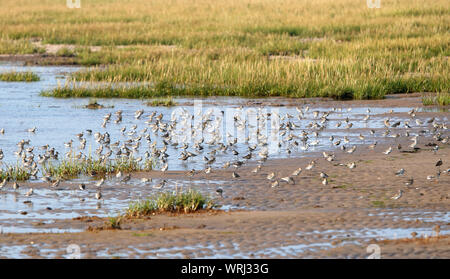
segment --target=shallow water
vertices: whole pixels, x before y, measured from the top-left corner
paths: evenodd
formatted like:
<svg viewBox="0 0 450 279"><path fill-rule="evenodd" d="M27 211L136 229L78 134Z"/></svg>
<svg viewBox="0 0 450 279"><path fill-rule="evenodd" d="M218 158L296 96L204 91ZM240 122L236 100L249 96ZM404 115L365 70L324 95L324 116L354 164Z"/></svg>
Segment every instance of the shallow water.
<svg viewBox="0 0 450 279"><path fill-rule="evenodd" d="M48 144L60 153L60 159L69 149L63 143L73 140L73 152L79 153L79 142L75 135L83 131L87 142L84 154L93 154L99 145L94 139L93 135L86 135L86 129L102 133L108 132L111 137L111 143L118 141L122 144L126 140L137 137L148 126L145 122L152 112L163 113L163 123L170 123L172 111L180 107L195 116L194 98L178 98L174 100L180 105L176 107L148 107L143 100L115 99L97 99L106 108L93 110L82 107L88 104L88 99L63 99L40 97L40 92L57 86L58 82L64 83L66 74L80 69L75 67L24 67L13 64L0 64L0 72L13 70L20 71L30 70L38 74L42 81L29 83L19 82L0 82L0 129L5 128L5 133L0 135L0 149L4 151L3 167L16 164L18 160L14 153L20 140L29 140L35 155L45 153L38 147ZM34 189L34 195L28 198L24 196L28 188L23 187L16 192L10 188L0 190L0 221L4 232L47 232L52 229L34 227L31 222L71 218L88 215L111 216L126 209L130 202L146 197L156 191L150 186L162 181L155 178L151 184L145 184L133 178L129 183L133 188L113 187L119 182L113 179L106 181L102 188L103 200L99 201L94 198L96 188L89 183L87 191L76 191L78 182L92 182L92 178L82 177L65 183L73 186L73 190ZM338 149L328 140L331 135L335 137L334 141L345 136L351 141L345 146L373 143L374 141L396 143L396 138L381 136L384 129L383 120L389 116L392 122L409 120L406 116L395 114L410 111L411 107L370 107L370 120L364 121L367 108L361 107L348 108L344 106L337 109L328 116L328 128L316 136L310 134L308 140L309 150L302 150L302 142L298 138L299 146L290 146L291 154L286 154L287 144L283 141L280 150L270 154L270 158L302 157L317 151L326 151ZM205 169L204 156L210 157L209 152L217 148L218 144L207 144L215 127L207 126L203 133L205 140L203 152L193 151L191 146L186 150L195 152L199 155L184 162L180 160L180 149L169 144L167 149L169 170ZM279 106L275 105L262 108L268 113L278 112L281 117L280 122L285 123L289 119L288 114L294 116L289 120L297 126L291 132L297 136L304 130L311 132L310 123L320 121L319 116L331 109L315 107L306 112L301 120L297 118L298 112L294 106ZM229 115L231 109L247 108L248 98L212 98L217 104L212 103L210 98L205 102L202 108L204 115L215 107L224 112L223 129L234 126L233 115ZM233 181L191 180L183 180L167 179L168 183L164 190L172 191L177 187L191 187L213 196L218 186L230 185ZM233 155L230 151L216 153L216 161L210 166L214 168L222 167L225 162L240 160L248 153L248 143L239 142L233 147L240 155ZM161 133L154 133L148 129L152 142L156 141L158 149L163 147ZM420 129L426 128L428 124L418 125L411 120L410 136L416 135ZM123 110L123 121L119 124L114 124L114 111ZM149 150L148 144L143 139L141 146L135 157L142 156L145 151ZM111 120L105 128L101 127L103 117L108 113L112 113ZM139 121L133 115L138 109L144 109L144 114ZM252 129L246 124L245 133L237 135L240 140L248 135ZM347 117L354 126L346 130L344 121ZM136 134L131 136L127 135L132 125L136 125ZM258 145L251 162L257 161L256 154L264 147ZM391 128L392 134L406 131L401 124L402 129ZM232 205L224 204L222 208L226 210L233 209ZM376 129L375 135L370 135L367 128ZM443 115L438 121L448 122L447 116ZM27 129L37 127L36 133L29 133ZM122 126L127 128L125 134L120 133ZM363 141L358 138L361 133L366 137ZM224 129L223 143L226 144L226 134ZM335 127L338 122L343 124L339 127ZM318 112L318 117L314 117L314 112Z"/></svg>
<svg viewBox="0 0 450 279"><path fill-rule="evenodd" d="M86 135L86 129L102 133L108 132L111 136L111 143L137 137L148 126L145 122L151 112L164 113L163 122L169 123L172 113L176 107L148 107L143 100L117 99L98 99L98 103L108 107L103 109L87 109L82 107L88 104L88 99L79 98L59 99L38 96L40 92L55 87L58 82L64 83L64 74L78 70L74 67L20 67L16 65L0 65L0 72L13 69L19 71L30 70L40 75L42 81L29 83L19 82L0 82L0 129L5 128L5 134L0 136L0 147L5 154L3 162L12 165L16 164L17 159L14 153L17 149L17 143L22 139L31 140L30 146L35 146L34 155L44 153L39 147L48 144L60 153L60 159L69 149L63 144L74 139L73 152L78 153L79 142L75 135L84 131L87 142L84 154L93 154L98 145L95 141L93 135ZM321 132L317 138L310 134L308 142L309 150L301 150L302 143L297 139L299 146L290 147L291 155L286 154L286 144L269 156L273 158L280 158L305 156L311 152L336 149L328 139L333 134L336 139L347 135L350 142L347 146L386 140L396 142L393 138L383 137L379 131L374 135L370 135L366 128L379 129L383 127L384 114L392 110L396 113L410 111L409 107L378 107L371 108L371 118L366 122L362 120L366 114L366 108L356 107L349 111L345 108L330 114L328 127L332 128ZM204 156L210 157L209 152L217 148L216 144L212 145L204 144L203 152L196 157L183 161L179 160L181 150L170 145L167 149L169 170L205 169ZM269 113L278 110L284 124L286 113L295 117L290 120L298 127L291 132L298 136L302 130L312 131L307 125L320 119L313 117L313 111L318 111L320 115L329 108L318 108L310 109L302 120L296 118L297 112L295 107L283 106L263 107ZM234 149L240 153L237 157L229 152L223 153L219 152L212 167L220 167L227 161L241 160L248 152L248 144L238 142ZM219 109L227 113L227 109L239 107L245 105L248 98L215 98L220 105ZM185 104L192 104L194 99L179 98L175 101L193 116L194 106ZM226 133L233 124L232 117L225 115L223 119L223 143L226 143ZM156 141L158 149L163 147L161 133L153 134L150 129L146 132L151 136L152 142ZM123 123L114 124L114 111L123 110ZM353 124L352 129L346 129L344 122L339 129L333 127L348 117ZM111 122L105 128L101 127L103 116L112 112ZM212 109L218 107L207 101L202 109L205 114ZM141 156L149 148L143 139L142 146L135 157ZM206 143L210 138L213 127L208 127L203 133ZM144 108L144 114L139 121L134 118L134 112ZM130 137L126 134L132 125L137 125L136 134ZM391 123L407 119L392 114ZM247 124L245 134L237 134L238 139L249 136L249 129ZM28 128L38 127L35 134L27 132ZM357 138L361 132L366 137L363 141ZM122 127L128 128L124 135L120 131ZM260 152L261 146L258 146L254 153ZM420 129L414 122L410 124Z"/></svg>

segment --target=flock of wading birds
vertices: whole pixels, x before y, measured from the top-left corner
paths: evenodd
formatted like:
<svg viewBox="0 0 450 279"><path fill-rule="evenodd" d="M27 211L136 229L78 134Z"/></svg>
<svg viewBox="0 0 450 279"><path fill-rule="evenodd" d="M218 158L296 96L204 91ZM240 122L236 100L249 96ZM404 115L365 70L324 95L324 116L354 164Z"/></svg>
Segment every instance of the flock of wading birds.
<svg viewBox="0 0 450 279"><path fill-rule="evenodd" d="M257 144L248 144L250 136L245 139L246 147L249 152L239 159L239 153L236 149L237 138L227 133L228 143L224 145L219 129L222 118L216 116L212 119L212 109L204 114L198 113L202 120L192 129L186 130L186 124L190 124L194 116L184 109L179 119L173 118L169 121L164 121L162 113L153 112L147 116L146 127L140 132L136 131L137 125L132 125L127 132L127 127L120 128L121 133L127 140L111 142L110 134L97 132L93 134L98 146L95 152L102 164L107 164L111 157L133 160L138 163L149 158L158 160L162 165L160 171L165 172L169 167L167 150L169 146L179 150L180 154L179 160L187 161L203 153L203 159L205 163L205 173L211 173L211 166L216 160L216 155L229 152L235 156L236 160L228 161L223 165L224 170L232 166L236 168L232 173L232 178L239 178L238 169L254 156L256 152L259 158L257 167L253 169L251 173L258 173L269 156L268 147L268 137L261 132L262 128L271 117L271 113L261 113L260 108L257 116L258 126L256 130ZM309 107L305 106L301 108L296 107L297 115L276 115L281 120L279 132L280 140L277 147L285 146L286 153L290 154L295 147L305 151L311 146L319 144L318 138L320 133L330 126L328 117L333 113L341 113L345 110L341 108L333 108L325 112L315 111L309 112ZM431 134L434 139L441 144L449 144L449 136L444 134L448 128L446 122L439 123L434 117L425 121L416 118L417 107L408 112L411 120L391 122L391 118L387 117L384 121L384 130L381 136L397 138L404 137L411 139L409 147L412 151L417 150L418 139L422 135ZM44 165L49 161L58 161L59 153L47 144L38 148L44 152L37 155L37 162L33 152L36 148L30 145L30 140L22 140L17 144L18 149L15 153L24 167L34 179L38 179L39 165ZM76 135L79 142L78 155L73 152L73 139L64 144L69 150L64 157L82 161L89 157L84 153L87 141L86 137L92 135L93 131L88 129ZM278 178L275 172L271 172L266 176L270 183L271 187L277 187L282 183L295 184L295 178L304 170L300 167L292 172L290 176ZM356 150L357 146L347 147L350 142L348 136L338 139L330 135L329 140L334 147L340 146L341 151L351 154ZM41 179L53 188L57 187L63 179L59 177L51 177L41 170ZM175 135L179 136L188 131L192 133L193 143L189 152L189 144L185 142L181 144L175 140ZM246 119L242 119L240 114L234 114L234 126L241 131L250 125ZM336 122L335 128L351 129L353 124L347 116L344 120ZM307 114L312 114L311 122L306 125L306 129L302 129L294 123L294 119L307 120ZM438 179L441 174L442 158L435 163L437 174L427 176L428 180ZM101 188L106 178L102 178L94 183L97 188L95 199L102 199ZM134 158L133 154L138 154L143 138L147 141L148 147L143 156ZM123 174L120 170L115 175L122 183L131 180L131 173ZM114 112L115 118L114 123L119 125L122 121L122 110ZM157 140L151 140L150 132L161 137L162 148L157 148ZM106 129L107 124L111 122L112 113L108 113L104 118L101 126ZM198 130L211 132L209 141L205 141L205 136L197 137ZM390 146L381 152L388 155L395 149L401 150L403 146ZM330 162L336 159L336 154L323 152L323 157ZM134 113L135 120L143 120L144 110L139 110ZM328 185L328 174L322 171L320 175L323 185ZM307 171L314 169L317 160L313 160L303 169ZM165 179L151 187L161 189L168 183ZM369 107L362 121L367 122L371 116ZM403 191L401 190L391 198L395 200L402 198ZM408 186L414 184L414 180L411 176L404 182ZM356 168L356 162L350 162L344 165L351 169ZM403 167L394 174L400 177L406 173ZM0 189L5 187L9 181L8 176L0 184ZM19 189L18 181L12 181L13 190ZM193 169L185 174L193 177L197 171ZM78 185L79 190L86 190L86 184L82 183ZM24 195L30 196L34 193L31 187ZM433 150L434 154L438 153L439 145L435 144ZM37 127L26 130L33 134L37 132ZM203 152L205 144L213 150L207 152ZM222 197L223 189L217 188L216 193ZM368 148L374 150L377 144L376 140ZM420 130L413 135L411 130L414 126ZM151 178L142 178L142 182L146 183L151 182ZM0 148L0 164L5 156ZM360 133L358 139L364 142L365 136ZM297 135L293 134L296 129L302 132ZM442 172L450 175L450 168ZM5 129L0 129L0 136L5 133ZM375 135L376 131L371 129L370 134ZM177 125L182 127L177 132ZM403 125L404 131L399 130Z"/></svg>

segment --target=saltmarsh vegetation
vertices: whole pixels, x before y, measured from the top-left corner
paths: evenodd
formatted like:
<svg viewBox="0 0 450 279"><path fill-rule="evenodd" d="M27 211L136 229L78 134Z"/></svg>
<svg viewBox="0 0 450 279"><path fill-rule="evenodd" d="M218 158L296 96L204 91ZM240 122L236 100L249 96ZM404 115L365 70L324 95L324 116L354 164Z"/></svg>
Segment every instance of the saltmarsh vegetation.
<svg viewBox="0 0 450 279"><path fill-rule="evenodd" d="M147 103L148 106L167 106L165 107L175 106L176 104L176 103L170 95L169 97L159 98L157 98Z"/></svg>
<svg viewBox="0 0 450 279"><path fill-rule="evenodd" d="M71 158L59 160L55 163L49 162L42 166L42 172L46 175L57 178L64 179L69 179L74 178L80 175L99 176L106 176L115 173L119 171L127 173L139 171L148 171L153 169L154 161L150 159L146 159L143 163L138 162L134 157L124 157L104 160L106 159L89 157L81 159Z"/></svg>
<svg viewBox="0 0 450 279"><path fill-rule="evenodd" d="M33 82L41 80L38 74L28 71L22 72L14 71L10 71L8 72L4 72L0 73L0 81L11 82Z"/></svg>
<svg viewBox="0 0 450 279"><path fill-rule="evenodd" d="M146 98L183 95L192 96L209 96L213 95L257 97L283 96L292 97L333 97L337 99L358 99L383 98L385 94L417 92L449 92L449 78L450 10L447 0L383 0L381 9L369 9L365 1L343 0L280 0L198 1L180 0L167 1L163 0L120 0L114 1L94 0L83 3L82 9L67 9L65 2L21 0L24 5L6 3L0 7L0 52L28 53L37 51L26 41L36 37L46 44L70 44L76 47L74 52L61 51L60 55L69 56L81 65L99 65L72 75L71 79L89 86L75 86L70 82L42 94L57 97L87 97ZM141 82L146 85L134 87L116 87L117 82ZM103 89L91 85L97 82L107 83ZM90 46L100 46L99 51L91 51Z"/></svg>
<svg viewBox="0 0 450 279"><path fill-rule="evenodd" d="M423 105L436 105L445 106L450 105L450 93L446 92L448 93L425 94L422 97L422 101Z"/></svg>
<svg viewBox="0 0 450 279"><path fill-rule="evenodd" d="M211 209L215 207L214 201L196 190L190 189L186 191L162 192L154 195L144 200L133 202L129 205L126 215L132 217L141 217L160 212L183 213L189 213L204 209Z"/></svg>
<svg viewBox="0 0 450 279"><path fill-rule="evenodd" d="M3 169L0 169L0 179L2 182L5 178L6 179L10 181L23 181L28 180L31 176L31 175L28 169L18 164L15 166L7 166Z"/></svg>
<svg viewBox="0 0 450 279"><path fill-rule="evenodd" d="M44 175L52 177L54 179L72 179L81 175L90 176L100 176L102 177L116 173L120 171L125 173L129 173L139 171L149 171L153 169L156 163L152 158L144 159L137 159L131 156L129 157L118 157L110 159L96 158L90 156L78 159L73 156L72 157L59 160L48 161L40 167L39 171ZM7 165L0 169L0 181L6 179L10 181L25 181L32 178L32 170L18 163L15 165Z"/></svg>

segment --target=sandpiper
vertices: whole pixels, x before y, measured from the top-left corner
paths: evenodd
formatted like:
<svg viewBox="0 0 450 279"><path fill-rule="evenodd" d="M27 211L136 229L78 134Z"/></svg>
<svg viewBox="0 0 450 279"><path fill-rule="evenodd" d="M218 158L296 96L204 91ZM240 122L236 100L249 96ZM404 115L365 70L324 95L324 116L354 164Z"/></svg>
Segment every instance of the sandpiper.
<svg viewBox="0 0 450 279"><path fill-rule="evenodd" d="M33 194L33 190L34 189L30 188L25 195L26 197L27 195L27 197L32 195Z"/></svg>
<svg viewBox="0 0 450 279"><path fill-rule="evenodd" d="M7 178L5 178L0 184L0 189L4 187L5 186L7 182Z"/></svg>
<svg viewBox="0 0 450 279"><path fill-rule="evenodd" d="M402 197L403 191L404 190L399 190L399 192L393 196L392 195L391 199L396 200L400 199Z"/></svg>
<svg viewBox="0 0 450 279"><path fill-rule="evenodd" d="M163 172L167 171L168 167L168 163L166 163L161 169L162 173Z"/></svg>
<svg viewBox="0 0 450 279"><path fill-rule="evenodd" d="M216 190L216 194L223 198L223 189L221 188L219 188Z"/></svg>
<svg viewBox="0 0 450 279"><path fill-rule="evenodd" d="M412 185L414 183L414 179L412 177L410 178L405 181L405 185L408 186Z"/></svg>
<svg viewBox="0 0 450 279"><path fill-rule="evenodd" d="M405 172L405 171L403 168L401 169L395 173L397 176L400 176L404 174Z"/></svg>
<svg viewBox="0 0 450 279"><path fill-rule="evenodd" d="M275 176L275 173L273 172L269 174L268 173L267 178L268 180L272 180Z"/></svg>
<svg viewBox="0 0 450 279"><path fill-rule="evenodd" d="M60 179L58 179L53 183L52 183L51 187L57 187L60 183Z"/></svg>
<svg viewBox="0 0 450 279"><path fill-rule="evenodd" d="M392 147L390 147L386 150L382 152L386 155L387 155L391 153L392 151Z"/></svg>
<svg viewBox="0 0 450 279"><path fill-rule="evenodd" d="M271 182L271 187L275 187L279 186L279 183L277 179L276 182L275 180L272 184Z"/></svg>
<svg viewBox="0 0 450 279"><path fill-rule="evenodd" d="M240 176L237 172L233 172L232 175L233 178L239 178Z"/></svg>
<svg viewBox="0 0 450 279"><path fill-rule="evenodd" d="M78 188L81 190L85 190L86 188L85 184L83 183L82 183L78 185Z"/></svg>
<svg viewBox="0 0 450 279"><path fill-rule="evenodd" d="M292 177L289 176L281 178L281 180L287 182L289 184L293 184L294 186L295 182L294 179Z"/></svg>
<svg viewBox="0 0 450 279"><path fill-rule="evenodd" d="M98 200L100 200L102 197L102 195L100 191L99 191L95 194L95 198Z"/></svg>
<svg viewBox="0 0 450 279"><path fill-rule="evenodd" d="M97 187L100 187L104 184L105 180L103 177L102 179L95 184Z"/></svg>
<svg viewBox="0 0 450 279"><path fill-rule="evenodd" d="M163 182L158 183L158 184L153 186L154 189L162 189L165 185L167 181L165 180L161 181Z"/></svg>
<svg viewBox="0 0 450 279"><path fill-rule="evenodd" d="M300 167L292 173L293 176L297 176L302 172L302 168Z"/></svg>

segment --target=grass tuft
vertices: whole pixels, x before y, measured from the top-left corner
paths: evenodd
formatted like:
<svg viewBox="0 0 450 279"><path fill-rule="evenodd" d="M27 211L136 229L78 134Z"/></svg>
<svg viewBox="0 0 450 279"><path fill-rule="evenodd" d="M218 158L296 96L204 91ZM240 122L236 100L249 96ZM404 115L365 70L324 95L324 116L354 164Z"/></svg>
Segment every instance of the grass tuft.
<svg viewBox="0 0 450 279"><path fill-rule="evenodd" d="M5 178L6 179L10 181L24 181L29 179L31 175L28 169L22 166L17 165L15 166L7 166L6 169L0 169L0 179L2 182Z"/></svg>
<svg viewBox="0 0 450 279"><path fill-rule="evenodd" d="M445 106L450 105L450 93L437 93L435 94L427 94L422 96L422 101L423 105L427 106L430 105L436 105Z"/></svg>
<svg viewBox="0 0 450 279"><path fill-rule="evenodd" d="M132 157L128 158L119 158L106 160L100 159L96 159L89 157L86 159L65 159L58 161L56 165L52 162L49 162L42 167L42 172L53 177L64 179L69 179L74 178L80 175L99 176L105 176L120 171L128 173L136 171L148 171L152 169L154 164L152 160L148 159L141 163Z"/></svg>
<svg viewBox="0 0 450 279"><path fill-rule="evenodd" d="M22 72L10 71L12 72L8 72L0 73L0 81L11 82L35 82L40 80L40 77L36 74L32 72L26 71L27 72Z"/></svg>
<svg viewBox="0 0 450 279"><path fill-rule="evenodd" d="M131 203L127 211L127 215L133 217L140 217L150 215L154 213L162 212L185 213L194 212L203 209L211 209L215 207L214 201L197 191L191 189L185 192L174 193L168 192L155 194L147 199Z"/></svg>
<svg viewBox="0 0 450 279"><path fill-rule="evenodd" d="M168 107L177 105L176 104L172 97L167 97L165 98L158 98L146 103L149 106L163 106Z"/></svg>

